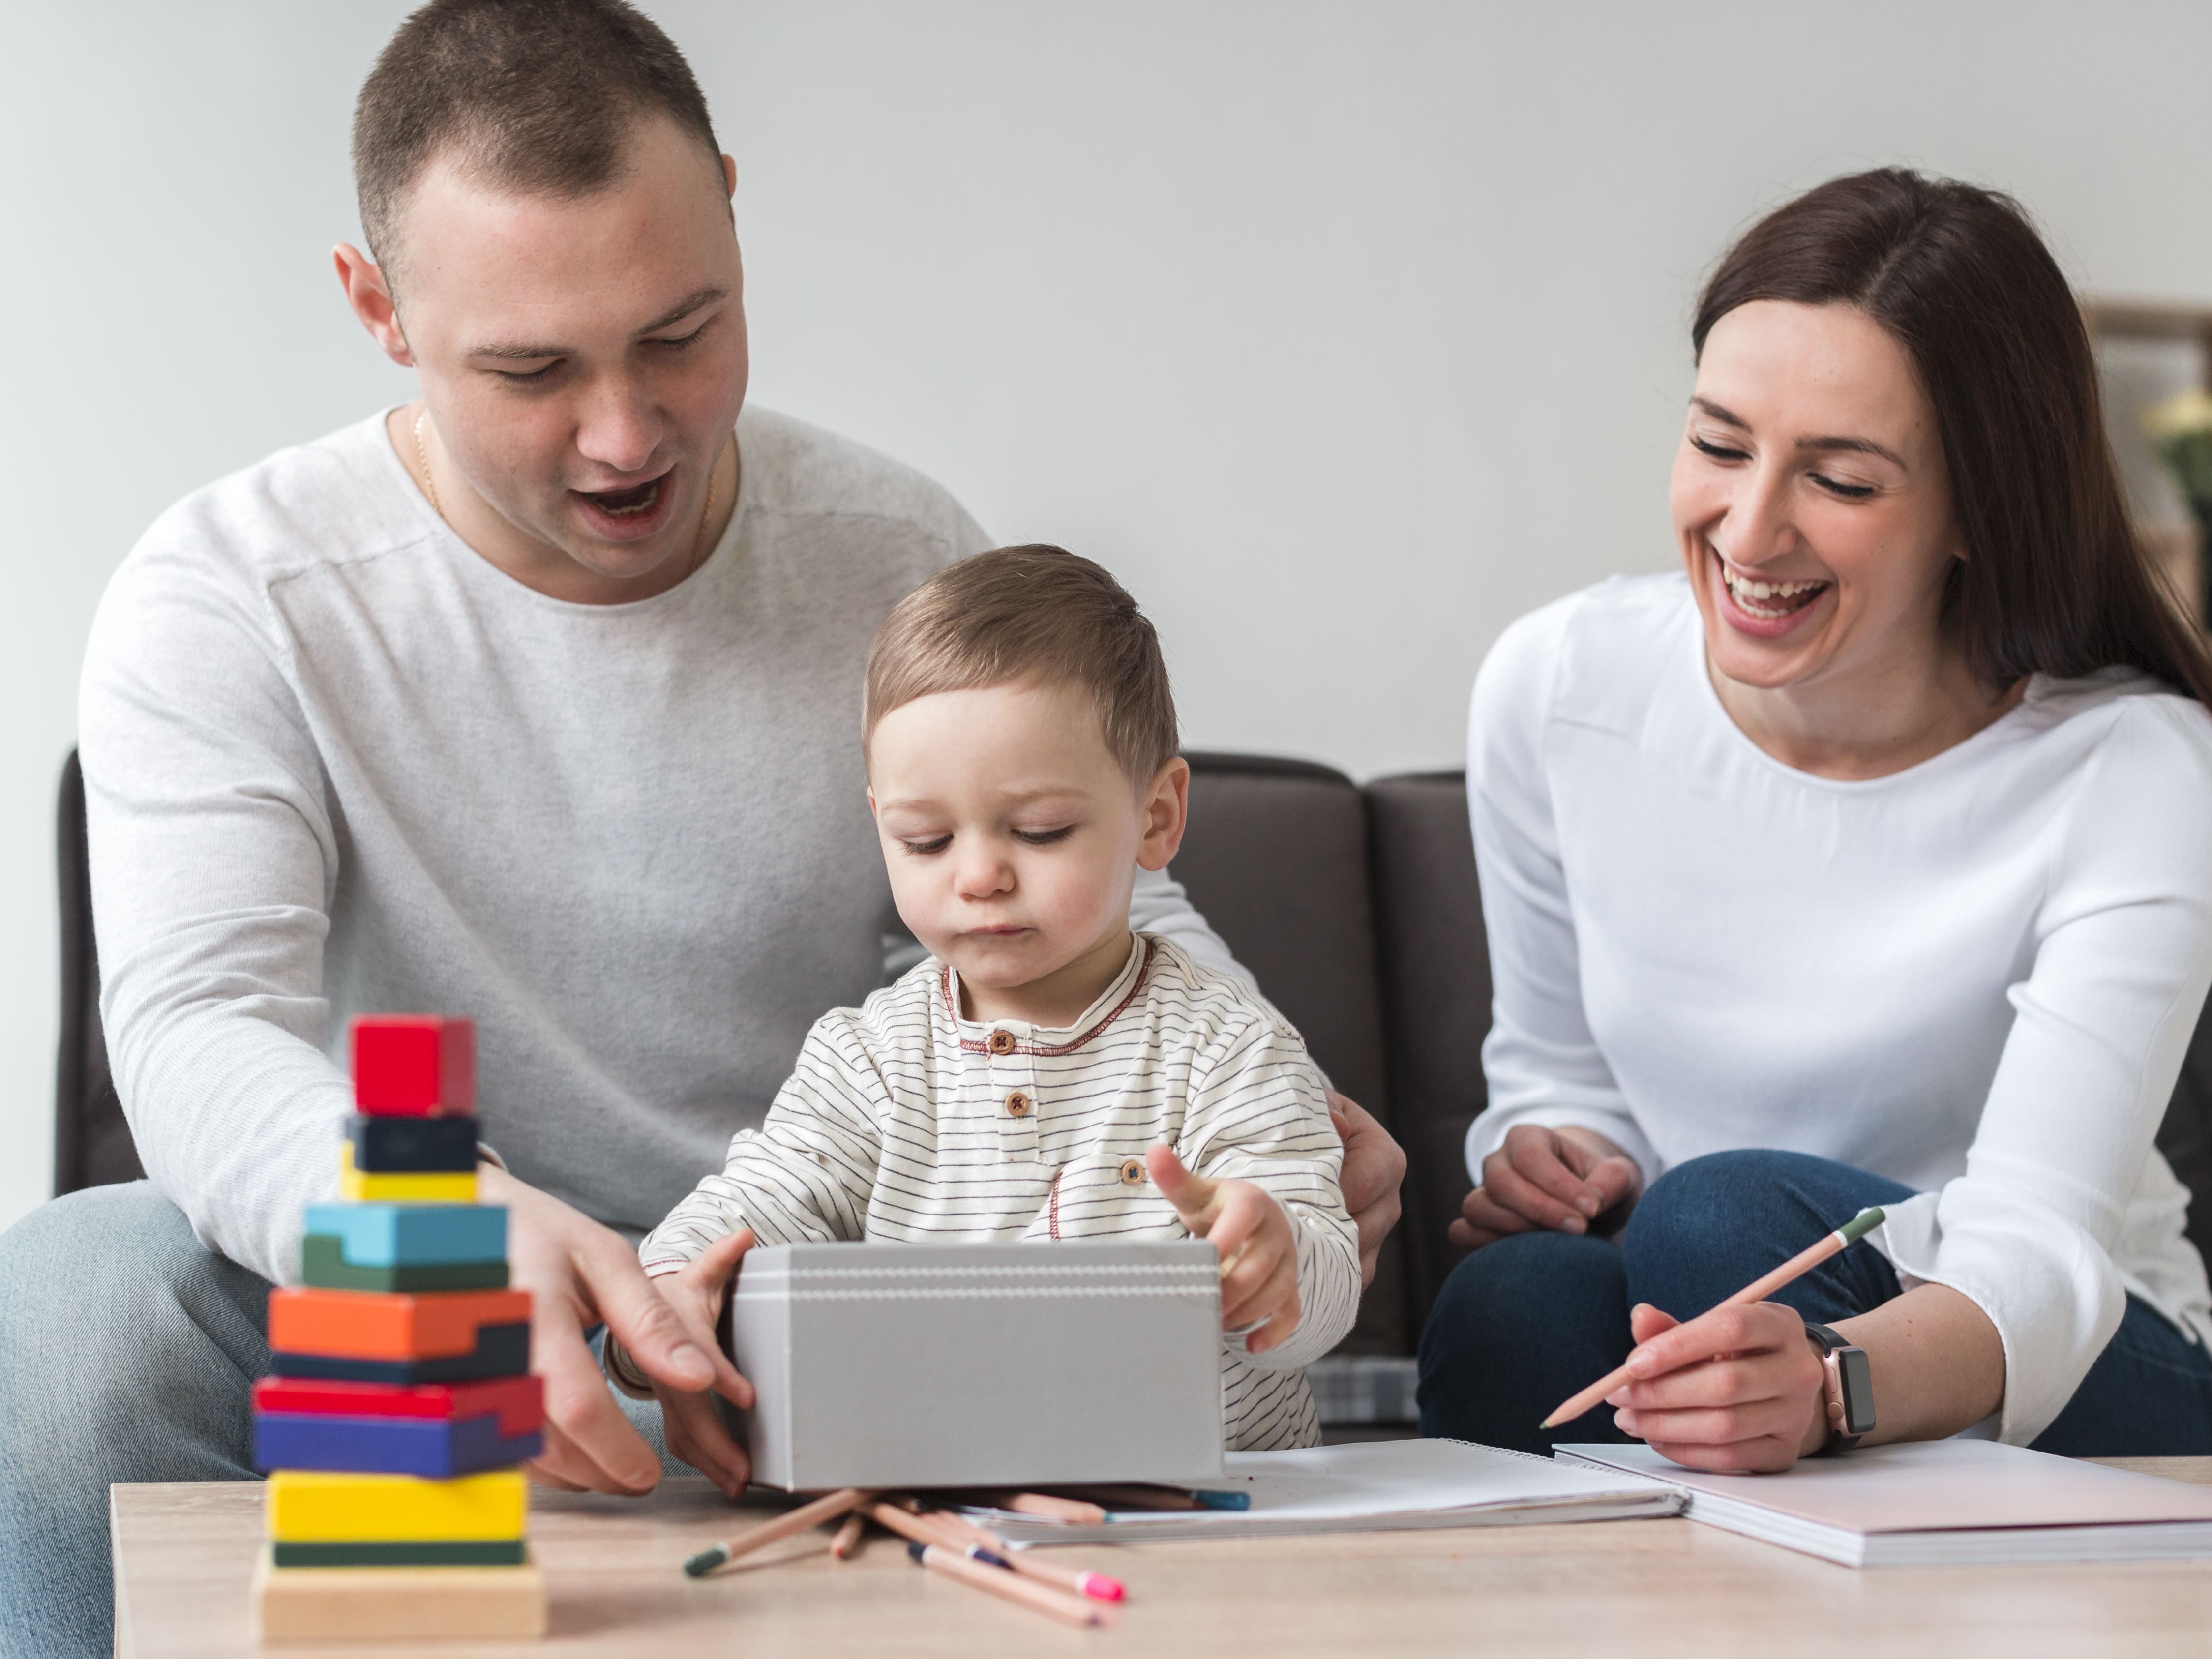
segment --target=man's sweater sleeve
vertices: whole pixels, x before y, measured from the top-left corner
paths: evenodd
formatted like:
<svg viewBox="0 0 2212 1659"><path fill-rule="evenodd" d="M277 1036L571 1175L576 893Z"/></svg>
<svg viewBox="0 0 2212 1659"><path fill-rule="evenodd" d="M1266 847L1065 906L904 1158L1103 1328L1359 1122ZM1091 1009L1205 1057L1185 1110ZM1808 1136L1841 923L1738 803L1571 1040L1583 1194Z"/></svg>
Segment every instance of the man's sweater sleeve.
<svg viewBox="0 0 2212 1659"><path fill-rule="evenodd" d="M318 755L260 596L215 567L168 550L192 542L187 505L156 526L112 582L94 624L81 686L80 728L103 1018L118 1093L149 1179L182 1209L203 1243L271 1280L295 1275L302 1205L333 1191L337 1121L351 1107L348 1081L322 1050L330 1019L322 958L339 850Z"/></svg>
<svg viewBox="0 0 2212 1659"><path fill-rule="evenodd" d="M1243 1363L1268 1372L1299 1370L1334 1348L1357 1318L1361 1286L1356 1229L1346 1208L1340 1185L1342 1146L1328 1112L1322 1081L1297 1034L1271 1020L1257 1020L1228 1031L1194 1084L1176 1151L1188 1169L1209 1178L1248 1180L1267 1190L1285 1211L1297 1243L1300 1322L1288 1340L1260 1354L1247 1352L1241 1339L1225 1338Z"/></svg>

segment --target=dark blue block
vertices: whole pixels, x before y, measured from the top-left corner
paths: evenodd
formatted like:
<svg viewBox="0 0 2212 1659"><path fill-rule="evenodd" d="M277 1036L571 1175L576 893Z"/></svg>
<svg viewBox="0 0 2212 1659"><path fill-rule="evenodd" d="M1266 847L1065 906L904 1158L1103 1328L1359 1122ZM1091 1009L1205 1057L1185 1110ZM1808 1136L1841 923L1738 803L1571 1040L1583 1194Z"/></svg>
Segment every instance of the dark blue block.
<svg viewBox="0 0 2212 1659"><path fill-rule="evenodd" d="M543 1436L538 1431L503 1437L496 1412L459 1419L282 1413L254 1413L255 1466L264 1471L289 1468L410 1474L440 1479L525 1462L543 1450Z"/></svg>
<svg viewBox="0 0 2212 1659"><path fill-rule="evenodd" d="M522 1375L528 1371L530 1328L526 1322L479 1327L476 1349L470 1353L410 1360L383 1360L276 1351L271 1353L271 1371L277 1376L301 1378L353 1381L405 1386Z"/></svg>
<svg viewBox="0 0 2212 1659"><path fill-rule="evenodd" d="M477 1164L478 1124L475 1116L404 1117L356 1114L348 1118L346 1128L352 1150L352 1168L362 1173L472 1172Z"/></svg>

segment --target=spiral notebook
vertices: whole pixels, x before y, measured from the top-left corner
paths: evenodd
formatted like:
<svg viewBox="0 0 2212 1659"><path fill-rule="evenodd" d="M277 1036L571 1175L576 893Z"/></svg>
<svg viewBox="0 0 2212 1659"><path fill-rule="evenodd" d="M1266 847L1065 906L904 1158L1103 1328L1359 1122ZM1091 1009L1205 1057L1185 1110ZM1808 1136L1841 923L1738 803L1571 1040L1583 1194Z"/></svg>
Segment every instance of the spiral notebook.
<svg viewBox="0 0 2212 1659"><path fill-rule="evenodd" d="M1224 1454L1225 1474L1209 1485L1249 1496L1248 1509L1120 1512L1101 1525L1056 1522L1000 1510L974 1509L964 1511L1012 1542L1027 1545L1269 1536L1654 1517L1677 1514L1682 1496L1667 1484L1457 1441L1422 1439L1364 1443L1281 1451Z"/></svg>
<svg viewBox="0 0 2212 1659"><path fill-rule="evenodd" d="M1685 1494L1688 1518L1852 1566L2128 1560L2212 1556L2212 1489L1984 1440L1954 1439L1862 1449L1838 1457L1807 1459L1780 1475L1720 1475L1681 1468L1642 1444L1571 1444L1557 1448L1559 1460L1577 1468L1663 1481Z"/></svg>

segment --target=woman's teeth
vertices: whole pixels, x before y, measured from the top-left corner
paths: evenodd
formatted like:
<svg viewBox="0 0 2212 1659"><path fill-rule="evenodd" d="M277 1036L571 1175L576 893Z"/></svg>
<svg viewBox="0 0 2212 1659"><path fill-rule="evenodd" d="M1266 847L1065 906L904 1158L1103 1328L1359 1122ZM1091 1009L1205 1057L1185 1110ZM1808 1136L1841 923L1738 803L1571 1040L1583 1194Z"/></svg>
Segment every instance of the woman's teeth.
<svg viewBox="0 0 2212 1659"><path fill-rule="evenodd" d="M1829 584L1825 581L1796 581L1767 582L1737 576L1724 562L1722 567L1723 578L1734 599L1747 614L1765 618L1778 618L1802 608ZM1781 601L1778 605L1759 603L1771 600Z"/></svg>

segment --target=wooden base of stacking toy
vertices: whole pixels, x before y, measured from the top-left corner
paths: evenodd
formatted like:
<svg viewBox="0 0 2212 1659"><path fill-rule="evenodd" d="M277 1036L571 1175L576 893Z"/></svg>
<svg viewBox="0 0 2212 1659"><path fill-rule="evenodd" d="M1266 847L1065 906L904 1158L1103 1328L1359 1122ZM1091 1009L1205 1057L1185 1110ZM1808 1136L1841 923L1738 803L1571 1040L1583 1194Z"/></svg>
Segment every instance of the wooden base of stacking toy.
<svg viewBox="0 0 2212 1659"><path fill-rule="evenodd" d="M421 1639L457 1639L541 1637L546 1628L546 1596L543 1577L534 1564L509 1566L414 1566L276 1567L265 1552L252 1588L257 1637L264 1644Z"/></svg>

